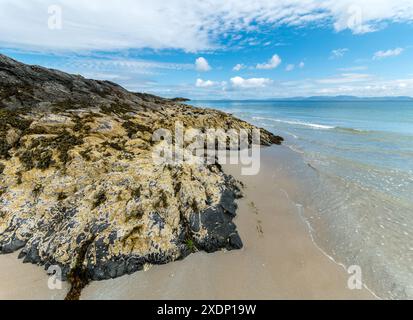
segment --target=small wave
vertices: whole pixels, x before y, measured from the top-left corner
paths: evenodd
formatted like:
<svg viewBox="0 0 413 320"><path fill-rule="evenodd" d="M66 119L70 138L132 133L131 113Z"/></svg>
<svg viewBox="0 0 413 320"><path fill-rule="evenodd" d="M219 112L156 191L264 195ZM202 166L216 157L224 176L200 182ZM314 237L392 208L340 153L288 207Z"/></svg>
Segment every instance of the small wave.
<svg viewBox="0 0 413 320"><path fill-rule="evenodd" d="M288 131L285 131L285 133L291 136L295 139L299 139L300 138L296 135Z"/></svg>
<svg viewBox="0 0 413 320"><path fill-rule="evenodd" d="M372 133L375 131L367 130L357 129L353 128L341 127L335 127L336 130L341 131L347 132L355 134L367 134Z"/></svg>
<svg viewBox="0 0 413 320"><path fill-rule="evenodd" d="M301 154L305 154L305 152L301 150L294 146L287 144L286 145L287 147L294 152Z"/></svg>
<svg viewBox="0 0 413 320"><path fill-rule="evenodd" d="M314 123L295 120L287 120L277 119L265 117L253 117L254 120L264 120L294 125L298 125L312 128L316 129L327 130L334 130L346 132L356 134L367 134L371 133L378 132L378 131L365 130L361 129L345 127L326 125Z"/></svg>
<svg viewBox="0 0 413 320"><path fill-rule="evenodd" d="M335 127L326 125L318 124L307 122L299 121L285 120L269 118L261 117L253 117L254 120L265 120L294 125L299 125L313 128L318 129L325 129L323 130L335 129Z"/></svg>

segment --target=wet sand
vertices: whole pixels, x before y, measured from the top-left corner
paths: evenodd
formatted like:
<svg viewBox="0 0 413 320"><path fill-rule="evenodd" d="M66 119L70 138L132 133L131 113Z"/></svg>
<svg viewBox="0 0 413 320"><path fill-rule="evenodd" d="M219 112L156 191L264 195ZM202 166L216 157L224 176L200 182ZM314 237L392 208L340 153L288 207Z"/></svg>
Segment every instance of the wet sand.
<svg viewBox="0 0 413 320"><path fill-rule="evenodd" d="M91 283L82 293L81 299L374 299L373 295L366 290L351 290L347 288L348 275L346 271L323 253L313 242L307 226L301 218L296 207L289 199L284 187L294 183L284 176L276 161L288 161L288 150L284 147L273 147L262 150L261 170L257 176L241 176L239 166L225 165L223 169L245 184L245 197L239 201L238 215L235 221L244 244L244 249L237 251L208 254L201 252L192 255L184 260L161 266L152 266L149 270L112 280ZM0 298L19 298L60 299L64 297L67 291L67 285L63 290L51 291L47 288L47 276L43 270L35 266L23 265L14 255L0 256ZM288 190L295 190L292 184Z"/></svg>

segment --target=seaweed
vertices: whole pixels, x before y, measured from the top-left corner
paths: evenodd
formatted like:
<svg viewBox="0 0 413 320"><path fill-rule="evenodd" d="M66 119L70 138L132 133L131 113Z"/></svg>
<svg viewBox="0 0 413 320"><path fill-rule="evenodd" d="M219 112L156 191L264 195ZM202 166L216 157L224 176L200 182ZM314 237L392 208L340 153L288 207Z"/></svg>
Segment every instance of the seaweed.
<svg viewBox="0 0 413 320"><path fill-rule="evenodd" d="M83 159L87 161L91 161L91 157L90 154L92 151L91 147L86 149L79 152L79 153L82 157Z"/></svg>
<svg viewBox="0 0 413 320"><path fill-rule="evenodd" d="M194 198L191 204L191 208L193 211L194 212L199 212L199 208L197 203L195 199Z"/></svg>
<svg viewBox="0 0 413 320"><path fill-rule="evenodd" d="M73 109L77 109L88 108L89 106L89 101L84 100L76 101L69 98L61 101L56 102L53 104L52 111L57 113L58 112L62 112Z"/></svg>
<svg viewBox="0 0 413 320"><path fill-rule="evenodd" d="M46 150L46 151L41 153L37 163L37 168L43 170L45 170L54 164L53 157L53 152L50 150Z"/></svg>
<svg viewBox="0 0 413 320"><path fill-rule="evenodd" d="M6 137L9 129L14 128L20 131L24 134L28 131L32 121L24 119L15 112L5 109L0 109L0 159L9 159L10 157L9 151L14 147L18 145L19 140L12 144L8 144Z"/></svg>
<svg viewBox="0 0 413 320"><path fill-rule="evenodd" d="M144 212L142 210L138 209L133 209L128 215L126 220L129 221L131 217L138 219L138 220L142 219L142 218L144 214Z"/></svg>
<svg viewBox="0 0 413 320"><path fill-rule="evenodd" d="M44 188L42 184L36 184L32 191L33 196L34 198L38 198L43 191Z"/></svg>
<svg viewBox="0 0 413 320"><path fill-rule="evenodd" d="M0 131L7 131L8 127L13 127L23 131L27 130L30 126L32 122L31 120L28 120L21 117L17 112L5 109L0 109Z"/></svg>
<svg viewBox="0 0 413 320"><path fill-rule="evenodd" d="M160 192L160 196L156 202L155 201L154 208L157 209L163 208L167 207L168 203L168 199L166 194L164 190L161 190Z"/></svg>
<svg viewBox="0 0 413 320"><path fill-rule="evenodd" d="M57 195L57 199L58 201L62 201L64 200L68 197L66 193L62 192L59 192L58 197Z"/></svg>
<svg viewBox="0 0 413 320"><path fill-rule="evenodd" d="M29 148L19 153L19 158L26 170L30 170L36 168L44 170L55 164L53 157L53 149L57 150L59 154L58 158L64 166L69 160L69 151L74 147L83 143L83 139L70 134L69 132L65 130L57 136L52 138L41 137L33 141L29 147Z"/></svg>
<svg viewBox="0 0 413 320"><path fill-rule="evenodd" d="M196 247L193 239L188 239L190 238L186 239L185 243L188 248L191 252L195 252L196 251Z"/></svg>
<svg viewBox="0 0 413 320"><path fill-rule="evenodd" d="M79 300L82 291L89 283L90 279L84 266L84 261L86 257L87 252L89 248L93 243L96 237L97 236L93 236L93 237L89 239L83 243L79 250L78 256L77 256L74 268L69 272L68 276L68 280L71 284L71 288L67 295L66 294L65 300Z"/></svg>
<svg viewBox="0 0 413 320"><path fill-rule="evenodd" d="M108 106L109 105L104 105L100 107L101 111L106 114L111 114L122 115L130 112L134 110L132 106L126 103L119 101L120 102L113 103Z"/></svg>
<svg viewBox="0 0 413 320"><path fill-rule="evenodd" d="M72 135L67 131L64 131L54 140L53 145L59 152L59 158L62 163L65 164L70 160L69 155L69 151L76 146L83 144L83 138Z"/></svg>
<svg viewBox="0 0 413 320"><path fill-rule="evenodd" d="M111 148L118 151L124 151L124 146L123 146L116 142L111 142L105 141L102 145L106 147L110 147Z"/></svg>
<svg viewBox="0 0 413 320"><path fill-rule="evenodd" d="M93 120L94 115L90 114L89 114L83 118L79 117L80 116L75 116L74 123L75 121L75 126L73 127L73 131L76 132L89 133L91 129L91 126L86 123L92 120Z"/></svg>
<svg viewBox="0 0 413 320"><path fill-rule="evenodd" d="M138 124L128 120L122 124L122 126L127 132L128 136L130 139L138 132L150 132L152 131L151 128L141 124Z"/></svg>
<svg viewBox="0 0 413 320"><path fill-rule="evenodd" d="M12 147L7 143L5 139L0 136L0 159L9 159L10 157L9 151Z"/></svg>
<svg viewBox="0 0 413 320"><path fill-rule="evenodd" d="M20 160L23 164L26 169L26 170L30 170L34 168L45 170L47 169L54 164L53 157L53 152L50 150L34 149L36 150L27 150L22 153L19 157Z"/></svg>
<svg viewBox="0 0 413 320"><path fill-rule="evenodd" d="M17 185L21 185L22 183L22 174L20 171L16 173L16 174L17 182L16 180Z"/></svg>
<svg viewBox="0 0 413 320"><path fill-rule="evenodd" d="M33 161L35 158L34 151L30 150L27 150L20 154L19 155L19 159L21 163L22 163L26 170L30 170L34 168L35 167L35 163Z"/></svg>
<svg viewBox="0 0 413 320"><path fill-rule="evenodd" d="M99 191L95 197L95 202L94 200L93 207L91 208L95 209L104 203L107 199L105 192L102 190L100 191Z"/></svg>
<svg viewBox="0 0 413 320"><path fill-rule="evenodd" d="M141 196L141 186L140 186L136 188L131 191L131 195L133 199L139 199Z"/></svg>

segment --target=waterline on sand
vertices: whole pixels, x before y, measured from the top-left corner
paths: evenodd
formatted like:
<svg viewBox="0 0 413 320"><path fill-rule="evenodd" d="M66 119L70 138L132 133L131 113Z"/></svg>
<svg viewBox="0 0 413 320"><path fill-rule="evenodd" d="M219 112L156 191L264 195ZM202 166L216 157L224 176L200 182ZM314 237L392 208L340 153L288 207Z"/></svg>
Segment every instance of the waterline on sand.
<svg viewBox="0 0 413 320"><path fill-rule="evenodd" d="M378 102L318 102L299 101L289 102L261 101L243 102L202 102L207 106L229 112L242 119L263 127L284 137L284 145L297 155L297 161L284 164L275 155L273 160L282 164L284 172L301 185L300 191L292 193L299 195L294 201L304 206L303 215L311 227L314 240L326 253L345 266L358 265L362 268L364 280L373 291L382 298L413 298L413 292L413 210L413 170L413 103L396 101Z"/></svg>

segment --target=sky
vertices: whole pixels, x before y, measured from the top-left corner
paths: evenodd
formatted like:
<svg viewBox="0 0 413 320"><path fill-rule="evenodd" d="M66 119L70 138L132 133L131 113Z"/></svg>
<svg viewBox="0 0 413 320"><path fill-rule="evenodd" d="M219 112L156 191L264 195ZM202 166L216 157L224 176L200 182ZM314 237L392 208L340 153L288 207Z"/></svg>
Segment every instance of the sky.
<svg viewBox="0 0 413 320"><path fill-rule="evenodd" d="M185 97L193 99L266 99L305 96L331 96L342 95L371 96L413 96L413 0L225 0L138 0L30 0L0 0L0 52L26 63L40 65L82 75L88 78L114 81L132 91L147 92L167 97Z"/></svg>

